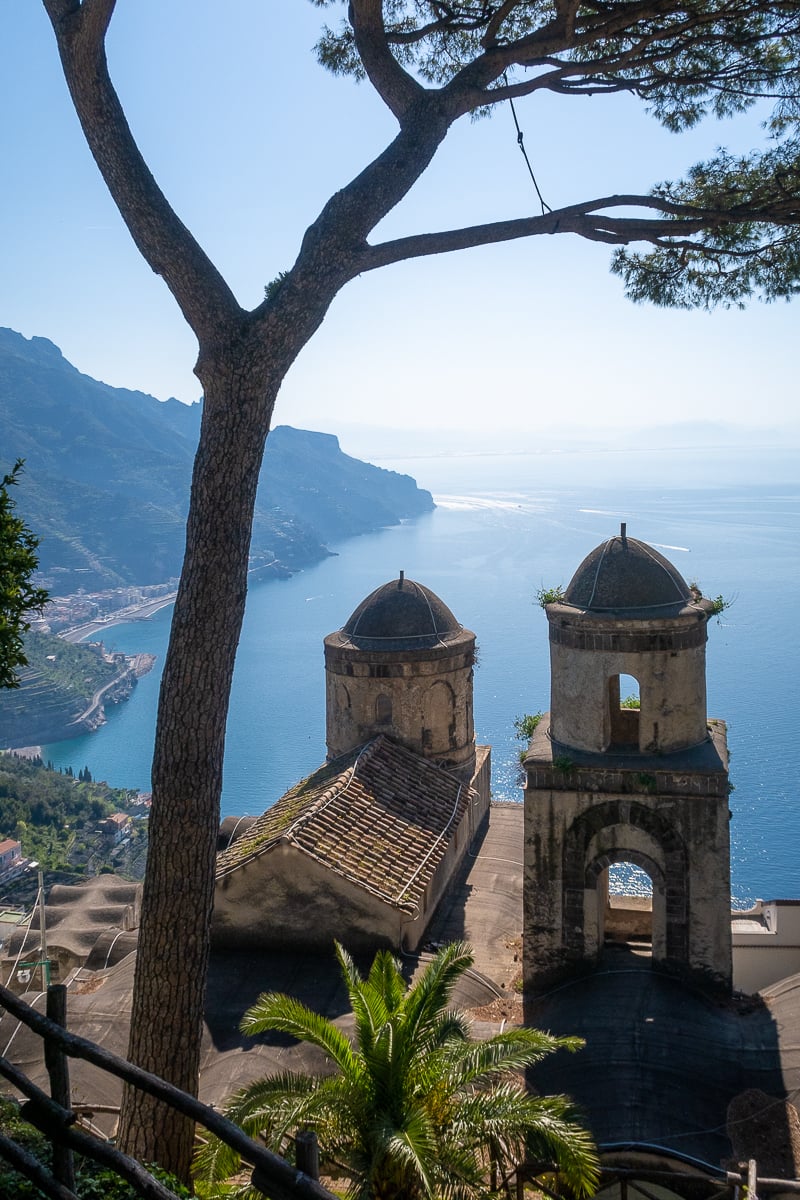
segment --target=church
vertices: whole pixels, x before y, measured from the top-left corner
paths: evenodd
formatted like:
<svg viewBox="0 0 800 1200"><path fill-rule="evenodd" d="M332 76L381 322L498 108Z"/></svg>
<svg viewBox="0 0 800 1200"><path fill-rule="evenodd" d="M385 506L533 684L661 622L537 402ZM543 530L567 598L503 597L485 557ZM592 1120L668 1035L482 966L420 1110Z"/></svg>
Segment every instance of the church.
<svg viewBox="0 0 800 1200"><path fill-rule="evenodd" d="M604 942L604 920L609 909L608 868L615 862L633 862L649 875L653 891L651 937L653 962L695 977L697 981L729 991L732 980L728 751L724 723L707 717L705 654L708 622L715 606L689 587L671 563L652 547L628 536L625 526L585 558L562 596L547 605L551 666L551 706L537 727L525 760L526 852L524 890L526 987L539 989L597 961ZM628 708L619 682L625 677L637 689Z"/></svg>
<svg viewBox="0 0 800 1200"><path fill-rule="evenodd" d="M706 641L714 604L688 585L671 562L622 527L582 561L567 588L547 602L552 697L524 756L523 982L526 992L538 992L600 964L608 938L646 942L653 963L719 993L731 993L737 956L747 982L762 985L764 950L774 958L782 937L793 941L795 906L770 914L752 911L731 922L728 754L725 723L706 712ZM221 830L216 881L213 935L217 946L313 949L339 939L357 951L387 946L400 953L417 951L444 895L490 807L490 750L474 743L473 704L475 637L436 594L402 574L369 594L340 629L325 638L327 760L258 818L226 819ZM622 861L644 870L652 883L652 901L637 910L609 893L609 868Z"/></svg>
<svg viewBox="0 0 800 1200"><path fill-rule="evenodd" d="M439 901L488 811L490 796L490 748L475 745L473 718L473 677L475 638L432 591L403 575L379 587L361 603L341 629L325 638L327 761L254 821L229 819L223 824L217 866L212 938L225 947L328 948L335 937L353 950L371 950L381 946L412 953L419 947Z"/></svg>

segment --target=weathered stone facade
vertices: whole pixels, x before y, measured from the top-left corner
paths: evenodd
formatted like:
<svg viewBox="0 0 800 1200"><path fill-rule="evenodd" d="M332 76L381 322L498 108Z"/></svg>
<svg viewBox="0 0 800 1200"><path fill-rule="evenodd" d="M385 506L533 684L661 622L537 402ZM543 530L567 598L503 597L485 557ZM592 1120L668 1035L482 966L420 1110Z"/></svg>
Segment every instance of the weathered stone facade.
<svg viewBox="0 0 800 1200"><path fill-rule="evenodd" d="M547 605L551 653L551 709L538 726L524 763L526 812L524 956L526 986L539 990L569 972L596 964L602 952L608 867L615 862L633 862L649 874L653 887L652 952L654 961L699 974L727 988L731 978L729 832L727 752L724 724L706 718L705 643L710 604L693 595L674 567L650 547L627 537L623 526L622 534L599 547L580 566L561 601ZM620 706L620 676L631 675L639 684L639 709Z"/></svg>
<svg viewBox="0 0 800 1200"><path fill-rule="evenodd" d="M403 576L382 586L365 599L341 629L325 638L327 738L329 760L383 733L421 755L470 776L474 767L475 751L472 696L475 635L462 627L441 600L431 591Z"/></svg>
<svg viewBox="0 0 800 1200"><path fill-rule="evenodd" d="M441 898L488 810L490 799L490 748L475 746L472 712L472 686L475 639L434 593L402 576L367 596L342 629L325 638L328 762L253 821L228 821L227 839L218 857L212 934L217 944L231 946L320 948L337 938L352 949L366 950L384 946L411 951L418 947Z"/></svg>

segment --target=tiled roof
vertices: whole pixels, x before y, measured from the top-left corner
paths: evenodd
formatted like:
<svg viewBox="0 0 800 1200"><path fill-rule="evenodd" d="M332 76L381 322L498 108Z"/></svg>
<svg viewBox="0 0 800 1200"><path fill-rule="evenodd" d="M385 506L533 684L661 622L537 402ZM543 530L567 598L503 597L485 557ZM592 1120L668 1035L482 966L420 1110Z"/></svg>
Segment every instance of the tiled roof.
<svg viewBox="0 0 800 1200"><path fill-rule="evenodd" d="M217 878L225 875L253 857L266 853L280 840L288 842L338 874L399 907L413 909L444 854L472 795L471 789L451 773L382 736L362 747L329 763L295 786L254 822L243 835L217 857Z"/></svg>

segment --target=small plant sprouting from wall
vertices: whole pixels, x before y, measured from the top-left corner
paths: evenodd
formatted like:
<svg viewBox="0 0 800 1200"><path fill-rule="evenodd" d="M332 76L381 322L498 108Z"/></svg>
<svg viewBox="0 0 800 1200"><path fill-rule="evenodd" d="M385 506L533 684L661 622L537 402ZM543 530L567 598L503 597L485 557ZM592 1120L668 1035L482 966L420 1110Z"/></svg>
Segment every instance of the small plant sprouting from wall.
<svg viewBox="0 0 800 1200"><path fill-rule="evenodd" d="M519 761L523 762L527 754L527 748L530 741L544 714L540 711L534 714L524 714L523 716L515 718L513 724L515 732L515 737L525 743L524 748L519 751Z"/></svg>
<svg viewBox="0 0 800 1200"><path fill-rule="evenodd" d="M543 609L549 604L561 602L564 598L564 589L562 585L558 585L550 588L540 587L535 594L535 600Z"/></svg>
<svg viewBox="0 0 800 1200"><path fill-rule="evenodd" d="M711 605L709 616L719 616L732 605L733 601L726 598L720 594L713 598L705 597L706 601ZM697 602L704 598L701 587L696 580L692 580L689 584L689 588L693 601Z"/></svg>
<svg viewBox="0 0 800 1200"><path fill-rule="evenodd" d="M555 757L553 760L553 768L567 775L575 769L575 763L567 756L560 755Z"/></svg>
<svg viewBox="0 0 800 1200"><path fill-rule="evenodd" d="M657 779L653 774L641 772L637 776L637 782L642 792L651 793L655 792L657 787Z"/></svg>
<svg viewBox="0 0 800 1200"><path fill-rule="evenodd" d="M525 714L521 717L515 718L513 724L516 738L526 741L530 741L543 716L543 712L539 711L534 714Z"/></svg>

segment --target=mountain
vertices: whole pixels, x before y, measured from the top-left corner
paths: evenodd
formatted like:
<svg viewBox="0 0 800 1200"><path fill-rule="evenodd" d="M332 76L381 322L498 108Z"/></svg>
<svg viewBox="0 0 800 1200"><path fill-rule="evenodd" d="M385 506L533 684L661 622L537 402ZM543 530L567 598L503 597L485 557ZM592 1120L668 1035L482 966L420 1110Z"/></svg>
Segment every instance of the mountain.
<svg viewBox="0 0 800 1200"><path fill-rule="evenodd" d="M25 459L25 469L16 498L18 512L41 539L39 551L41 571L54 595L126 584L155 584L179 574L193 458L199 434L202 403L186 406L173 399L162 402L144 393L111 387L77 371L53 343L42 337L29 338L0 327L0 425L3 430L0 470L8 470L16 458ZM261 476L251 547L254 564L280 575L325 558L331 542L390 525L433 509L432 497L409 477L381 469L341 453L337 437L280 426L269 435Z"/></svg>

